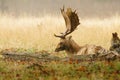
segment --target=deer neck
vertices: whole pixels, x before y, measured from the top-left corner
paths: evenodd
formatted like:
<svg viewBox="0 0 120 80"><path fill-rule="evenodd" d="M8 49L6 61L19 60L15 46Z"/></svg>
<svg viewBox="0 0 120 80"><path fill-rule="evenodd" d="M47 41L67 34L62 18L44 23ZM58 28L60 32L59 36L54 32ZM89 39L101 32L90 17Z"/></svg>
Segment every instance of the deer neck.
<svg viewBox="0 0 120 80"><path fill-rule="evenodd" d="M66 52L69 54L78 54L76 53L80 50L80 46L73 40L70 40L69 44L68 42L68 47L66 48Z"/></svg>

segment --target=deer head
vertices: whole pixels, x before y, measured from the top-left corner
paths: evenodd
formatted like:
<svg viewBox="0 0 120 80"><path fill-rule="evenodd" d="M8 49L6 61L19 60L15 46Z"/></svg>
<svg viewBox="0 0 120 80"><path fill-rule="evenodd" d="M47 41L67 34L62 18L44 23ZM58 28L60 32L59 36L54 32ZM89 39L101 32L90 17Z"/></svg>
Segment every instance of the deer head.
<svg viewBox="0 0 120 80"><path fill-rule="evenodd" d="M112 34L112 38L111 43L112 45L115 44L113 45L120 44L120 40L118 36L117 32L113 33Z"/></svg>
<svg viewBox="0 0 120 80"><path fill-rule="evenodd" d="M112 34L113 38L118 38L118 36L117 32L113 33Z"/></svg>
<svg viewBox="0 0 120 80"><path fill-rule="evenodd" d="M112 32L112 36L110 49L111 51L116 50L120 50L119 48L120 46L120 40L118 36L117 32L113 33Z"/></svg>
<svg viewBox="0 0 120 80"><path fill-rule="evenodd" d="M75 9L75 11L71 11L73 10L71 8L67 8L67 9L66 13L64 10L64 6L62 10L61 8L61 13L65 21L66 26L66 30L63 34L62 32L61 35L58 35L54 34L54 36L60 38L60 41L57 46L55 50L57 52L65 50L69 52L73 52L78 49L77 48L75 48L79 46L71 39L72 37L73 36L65 37L74 31L80 23L79 24L79 19L77 14Z"/></svg>
<svg viewBox="0 0 120 80"><path fill-rule="evenodd" d="M55 52L63 51L64 50L68 50L70 46L71 38L73 36L70 36L64 39L62 38L61 37L60 41L57 46L55 50Z"/></svg>

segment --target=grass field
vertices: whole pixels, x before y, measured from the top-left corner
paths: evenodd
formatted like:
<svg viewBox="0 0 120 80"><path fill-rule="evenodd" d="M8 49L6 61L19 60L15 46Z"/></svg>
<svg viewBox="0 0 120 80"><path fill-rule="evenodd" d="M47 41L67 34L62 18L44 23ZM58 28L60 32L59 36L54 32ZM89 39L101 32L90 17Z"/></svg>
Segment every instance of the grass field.
<svg viewBox="0 0 120 80"><path fill-rule="evenodd" d="M54 49L59 41L59 39L54 37L53 35L54 33L58 34L65 31L65 25L64 20L62 16L58 16L46 15L42 17L34 17L28 16L14 17L11 15L0 15L0 47L1 49L12 48L23 48L28 49L33 48L37 49L42 50L54 51ZM77 30L72 33L73 39L80 45L91 44L100 45L107 49L108 49L110 45L110 41L112 36L111 33L114 32L118 32L119 35L120 33L120 28L119 30L120 24L120 16L118 15L113 16L108 18L99 19L101 18L92 18L80 19L81 25L78 26Z"/></svg>
<svg viewBox="0 0 120 80"><path fill-rule="evenodd" d="M9 59L9 61L1 61L0 59L0 80L119 80L120 78L120 62L118 61L107 62L107 61L93 62L89 63L89 62L76 63L72 63L64 62L65 63L58 62L54 62L42 63L42 64L38 62L37 64L39 64L38 66L36 65L29 67L30 63L24 62L20 62L12 61L12 63Z"/></svg>
<svg viewBox="0 0 120 80"><path fill-rule="evenodd" d="M106 62L108 61L98 62L100 61L91 63L87 62L79 63L62 63L58 62L44 63L37 63L41 65L42 66L40 66L28 68L26 67L30 65L35 62L30 63L26 62L15 61L9 60L5 61L1 59L1 55L0 58L0 80L116 80L120 79L120 62L118 61ZM16 49L21 52L23 52L26 50L29 52L33 53L36 51L47 51L53 53L56 46L59 41L59 39L54 37L54 33L58 34L65 31L65 25L64 20L62 16L58 16L46 15L42 17L22 16L18 17L14 17L11 15L0 15L0 47L1 51L5 49L9 51L9 50L13 51ZM120 33L120 15L116 15L111 17L102 19L98 18L92 18L80 19L81 25L78 26L77 30L72 33L73 39L80 45L91 44L100 45L105 48L109 49L111 37L112 37L112 32L118 32L119 35Z"/></svg>

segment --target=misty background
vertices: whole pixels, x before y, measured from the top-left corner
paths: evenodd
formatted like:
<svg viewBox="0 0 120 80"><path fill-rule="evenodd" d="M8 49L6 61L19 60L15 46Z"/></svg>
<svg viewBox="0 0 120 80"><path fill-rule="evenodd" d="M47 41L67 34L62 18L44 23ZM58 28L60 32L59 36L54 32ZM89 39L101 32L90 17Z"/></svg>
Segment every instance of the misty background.
<svg viewBox="0 0 120 80"><path fill-rule="evenodd" d="M78 15L82 17L101 17L99 18L107 17L115 15L119 15L120 13L120 0L0 0L0 13L3 14L10 14L14 16L26 15L33 16L38 16L38 15L40 16L48 14L53 15L61 15L60 12L60 8L64 7L62 6L64 5L66 7L70 7L74 9L76 9L79 14Z"/></svg>

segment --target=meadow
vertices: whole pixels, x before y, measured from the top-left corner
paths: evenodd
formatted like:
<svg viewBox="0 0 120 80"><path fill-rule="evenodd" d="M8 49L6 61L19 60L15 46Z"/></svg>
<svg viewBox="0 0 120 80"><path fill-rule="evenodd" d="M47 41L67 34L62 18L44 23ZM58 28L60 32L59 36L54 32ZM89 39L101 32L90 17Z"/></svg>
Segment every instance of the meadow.
<svg viewBox="0 0 120 80"><path fill-rule="evenodd" d="M24 16L16 17L15 17L11 15L0 15L0 49L13 48L22 48L29 49L33 48L41 50L54 51L55 48L59 40L58 38L54 37L54 33L59 34L61 33L59 32L64 32L65 30L65 25L63 17L61 16L45 15L41 17ZM110 43L110 41L112 37L112 33L114 32L118 32L119 35L120 33L120 28L119 30L120 22L120 17L119 15L115 15L115 16L99 19L101 18L90 18L80 19L81 24L78 27L71 35L73 36L73 38L79 45L92 44L103 46L104 48L109 49Z"/></svg>
<svg viewBox="0 0 120 80"><path fill-rule="evenodd" d="M58 34L65 31L65 25L63 17L61 16L46 15L38 17L28 16L23 16L15 17L11 15L2 15L1 13L0 18L0 45L1 55L3 50L8 50L13 51L16 49L20 49L21 51L19 52L24 52L25 49L29 52L34 54L34 52L39 51L46 51L52 53L50 54L54 54L54 50L56 46L59 41L59 38L54 37L54 33ZM114 80L112 79L118 80L120 77L119 75L120 71L120 62L118 61L109 62L105 61L101 62L95 62L91 63L87 62L79 63L63 63L59 62L43 63L39 63L38 61L39 66L35 67L28 68L27 66L28 66L35 62L24 62L8 60L7 61L2 60L0 55L0 80L79 80L108 80ZM118 15L114 15L114 16L106 18L84 18L86 19L80 18L81 23L78 27L71 35L73 36L72 38L80 45L90 44L99 45L107 49L109 49L110 45L110 41L112 37L112 33L116 31L119 35L120 33L120 16ZM64 56L63 53L66 54L65 52L60 52L62 53L58 54Z"/></svg>

